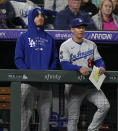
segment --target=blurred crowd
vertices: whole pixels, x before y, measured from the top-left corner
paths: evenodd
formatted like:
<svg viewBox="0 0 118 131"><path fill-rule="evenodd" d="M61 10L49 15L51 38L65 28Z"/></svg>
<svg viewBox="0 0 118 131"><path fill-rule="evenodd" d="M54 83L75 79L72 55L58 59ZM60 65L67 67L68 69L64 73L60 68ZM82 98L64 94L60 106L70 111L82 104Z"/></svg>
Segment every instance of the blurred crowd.
<svg viewBox="0 0 118 131"><path fill-rule="evenodd" d="M70 24L73 19L79 17L83 17L86 21L88 24L87 30L118 30L118 0L0 0L0 29L10 29L8 28L15 29L26 29L28 24L28 20L27 15L28 17L28 11L33 8L43 8L45 13L45 29L51 30L55 29L56 30L66 30L70 29Z"/></svg>

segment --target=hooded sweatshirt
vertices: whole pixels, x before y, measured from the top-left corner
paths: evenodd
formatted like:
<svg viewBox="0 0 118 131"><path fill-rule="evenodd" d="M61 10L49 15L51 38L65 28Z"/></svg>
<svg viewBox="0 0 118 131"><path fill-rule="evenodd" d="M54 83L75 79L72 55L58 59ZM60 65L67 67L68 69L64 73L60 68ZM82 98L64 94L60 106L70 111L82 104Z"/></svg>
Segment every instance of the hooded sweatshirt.
<svg viewBox="0 0 118 131"><path fill-rule="evenodd" d="M34 23L34 19L32 14L34 13L32 12L39 9L37 8L29 11L28 18L28 30L19 37L16 44L15 55L15 63L17 68L20 69L30 69L37 70L37 69L41 70L56 69L57 59L57 53L56 49L55 42L52 37L43 30L43 25L38 31Z"/></svg>

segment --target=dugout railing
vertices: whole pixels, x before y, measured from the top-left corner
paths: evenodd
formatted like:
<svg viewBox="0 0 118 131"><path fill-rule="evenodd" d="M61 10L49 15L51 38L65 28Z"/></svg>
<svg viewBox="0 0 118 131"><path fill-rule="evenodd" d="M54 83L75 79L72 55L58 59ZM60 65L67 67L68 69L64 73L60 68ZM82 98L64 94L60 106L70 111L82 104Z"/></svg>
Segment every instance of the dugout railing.
<svg viewBox="0 0 118 131"><path fill-rule="evenodd" d="M117 57L118 55L117 50L118 52L118 32L116 31L86 31L85 34L85 38L86 38L93 41L97 44L98 48L99 51L105 62L105 63L107 70L109 70L114 71L114 70L118 71ZM3 69L16 69L16 68L14 64L14 54L16 41L20 34L24 33L27 30L21 29L0 29L0 55L1 61L0 68ZM109 125L113 126L113 128L110 128L110 131L116 131L116 126L118 125L118 121L116 124L117 112L117 98L117 89L116 87L118 79L114 74L115 77L111 76L110 78L112 81L109 85L109 80L107 84L106 82L105 86L104 83L102 88L105 93L106 94L111 105L110 111L103 124L106 123ZM64 92L64 85L62 80L62 82L60 81L58 85L60 85L54 88L53 92L54 96L53 100L55 104L59 106L53 106L52 112L58 113L56 115L57 118L60 114L63 118L64 111L66 113L64 99L64 95L63 90ZM56 43L56 44L58 50L61 44L61 43L71 37L72 37L72 33L70 31L60 30L47 30L45 31L54 38ZM12 87L12 85L17 84L15 85L19 84L16 82L22 82L22 80L20 81L14 81L16 79L22 79L22 76L26 81L27 76L23 75L19 73L15 75L11 75L11 72L9 76L10 78L11 76L13 81L11 81L1 83L1 87L6 85L9 89L10 83ZM87 113L90 117L90 111L94 109L93 106L88 105L88 102L84 104L86 105L84 109L82 107L82 116L84 113L88 119ZM61 122L66 119L63 119L59 118L59 122L57 119L53 124L53 128L62 128L66 126L64 122ZM5 117L3 114L3 118L7 117L6 108L5 110ZM39 124L37 121L31 121L31 122ZM47 79L52 78L52 76L47 76ZM16 98L16 105L19 101ZM8 113L11 108L7 107L9 108L7 109ZM58 76L53 76L53 78L58 78ZM57 126L57 120L59 124ZM6 128L6 125L2 126ZM10 93L10 97L11 95L13 93ZM90 118L88 121L92 120ZM68 81L71 82L71 79ZM0 78L4 78L2 77L4 76L0 77ZM114 85L113 83L115 83L115 87ZM9 120L7 120L8 122L9 124ZM72 74L71 77L73 78ZM11 92L13 92L12 89ZM12 106L12 101L11 104ZM56 109L58 108L59 110ZM35 114L33 117L34 118ZM67 120L66 123L67 125Z"/></svg>
<svg viewBox="0 0 118 131"><path fill-rule="evenodd" d="M21 89L20 87L22 82L25 83L57 83L55 84L62 83L80 83L84 84L88 83L88 84L90 83L88 79L81 75L79 72L75 71L70 71L54 70L56 71L49 70L45 71L47 70L42 71L36 70L21 70L9 69L11 70L5 69L1 69L0 72L0 83L5 82L10 82L11 94L11 99L10 116L10 130L13 131L21 131L21 107L20 103L21 101L20 99ZM113 83L117 85L118 83L118 71L108 71L104 74L106 75L106 80L105 78L104 84L113 84ZM118 103L117 105L117 112L118 110ZM118 94L118 88L117 90L117 96ZM117 114L117 119L118 117L118 112ZM118 119L117 121L117 126L118 124Z"/></svg>

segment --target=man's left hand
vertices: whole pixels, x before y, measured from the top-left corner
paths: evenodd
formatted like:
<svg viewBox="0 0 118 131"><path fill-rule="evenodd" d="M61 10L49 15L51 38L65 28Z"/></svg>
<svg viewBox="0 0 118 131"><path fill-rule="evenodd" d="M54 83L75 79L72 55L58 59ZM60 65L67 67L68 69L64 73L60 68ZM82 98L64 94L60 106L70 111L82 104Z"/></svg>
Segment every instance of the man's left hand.
<svg viewBox="0 0 118 131"><path fill-rule="evenodd" d="M99 75L100 75L104 74L106 70L104 69L106 68L100 67L99 70Z"/></svg>

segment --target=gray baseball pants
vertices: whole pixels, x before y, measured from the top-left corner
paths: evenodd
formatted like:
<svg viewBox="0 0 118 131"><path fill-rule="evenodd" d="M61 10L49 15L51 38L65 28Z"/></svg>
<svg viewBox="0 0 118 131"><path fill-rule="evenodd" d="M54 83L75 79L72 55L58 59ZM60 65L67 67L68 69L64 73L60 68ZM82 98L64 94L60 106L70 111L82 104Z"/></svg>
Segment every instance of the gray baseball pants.
<svg viewBox="0 0 118 131"><path fill-rule="evenodd" d="M94 104L97 108L97 110L94 115L93 118L93 119L88 128L88 131L98 131L108 111L110 107L110 105L105 95L102 90L97 90L94 86L92 87L88 87L88 85L72 85L72 86L69 93L68 110L68 121L67 130L70 131L77 131L77 125L79 121L80 112L80 108L81 104L85 97L89 102L90 102Z"/></svg>
<svg viewBox="0 0 118 131"><path fill-rule="evenodd" d="M38 111L40 122L40 129L39 127L38 131L49 131L49 123L50 111L52 100L52 91L50 86L45 84L44 86L44 84L40 85L34 85L32 86L28 84L21 84L21 131L30 131L29 128L29 123L33 110L34 106L36 103L37 102L38 107ZM39 88L36 87L38 86Z"/></svg>

